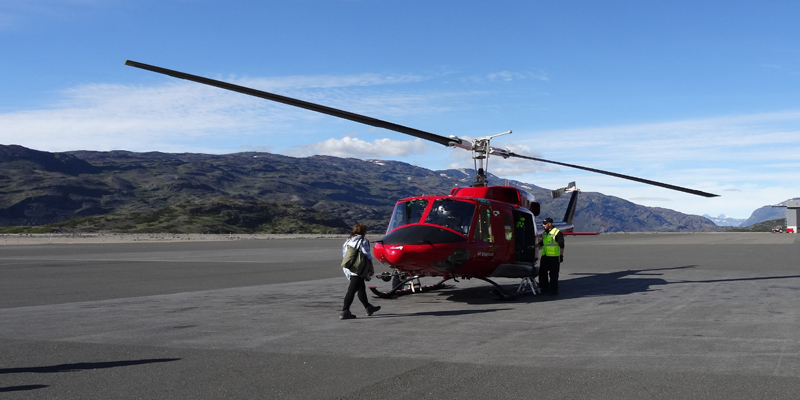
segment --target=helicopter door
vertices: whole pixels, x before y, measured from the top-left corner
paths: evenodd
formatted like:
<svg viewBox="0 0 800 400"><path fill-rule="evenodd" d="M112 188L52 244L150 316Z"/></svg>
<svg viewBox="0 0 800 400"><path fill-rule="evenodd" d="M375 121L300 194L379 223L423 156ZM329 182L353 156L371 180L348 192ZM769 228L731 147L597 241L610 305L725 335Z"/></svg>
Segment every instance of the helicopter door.
<svg viewBox="0 0 800 400"><path fill-rule="evenodd" d="M534 263L536 259L535 250L536 235L534 223L532 215L525 213L514 211L513 215L515 226L514 230L515 242L515 253L514 260L517 261Z"/></svg>
<svg viewBox="0 0 800 400"><path fill-rule="evenodd" d="M478 215L473 237L474 241L480 241L494 243L494 238L491 229L491 218L492 210L490 206L480 204L478 210Z"/></svg>
<svg viewBox="0 0 800 400"><path fill-rule="evenodd" d="M483 244L477 248L475 254L477 262L491 262L494 258L497 248L495 244L495 237L492 230L492 221L493 211L491 205L479 204L477 214L473 238L474 242Z"/></svg>

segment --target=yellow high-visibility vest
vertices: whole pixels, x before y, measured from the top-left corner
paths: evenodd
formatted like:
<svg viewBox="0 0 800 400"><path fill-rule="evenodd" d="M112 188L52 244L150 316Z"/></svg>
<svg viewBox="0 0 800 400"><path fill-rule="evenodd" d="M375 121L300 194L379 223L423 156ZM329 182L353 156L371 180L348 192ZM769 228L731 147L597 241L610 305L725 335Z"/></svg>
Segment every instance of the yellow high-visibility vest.
<svg viewBox="0 0 800 400"><path fill-rule="evenodd" d="M559 244L555 241L556 235L561 231L554 227L550 231L543 234L543 245L542 254L543 256L556 257L560 256L560 248Z"/></svg>

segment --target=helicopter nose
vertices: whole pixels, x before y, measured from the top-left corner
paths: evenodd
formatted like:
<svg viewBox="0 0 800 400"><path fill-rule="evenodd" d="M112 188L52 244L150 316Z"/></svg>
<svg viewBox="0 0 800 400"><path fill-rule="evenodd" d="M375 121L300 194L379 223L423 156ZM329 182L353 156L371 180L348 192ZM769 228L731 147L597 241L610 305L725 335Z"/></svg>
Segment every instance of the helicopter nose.
<svg viewBox="0 0 800 400"><path fill-rule="evenodd" d="M381 262L394 265L403 262L404 258L408 258L406 254L403 251L406 246L400 245L384 245L376 244L373 252L376 258Z"/></svg>
<svg viewBox="0 0 800 400"><path fill-rule="evenodd" d="M404 266L410 266L424 268L430 267L432 263L445 258L452 252L452 249L439 247L434 245L382 245L380 246L376 244L374 254L379 261L395 266L401 265Z"/></svg>

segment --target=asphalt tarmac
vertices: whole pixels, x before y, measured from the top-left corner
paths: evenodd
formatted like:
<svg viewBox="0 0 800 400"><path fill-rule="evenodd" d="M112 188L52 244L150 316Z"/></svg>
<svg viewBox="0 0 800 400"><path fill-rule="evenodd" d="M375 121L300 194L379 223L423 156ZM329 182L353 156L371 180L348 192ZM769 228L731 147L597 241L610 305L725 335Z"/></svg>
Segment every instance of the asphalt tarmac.
<svg viewBox="0 0 800 400"><path fill-rule="evenodd" d="M800 240L792 234L715 233L707 234L644 234L568 237L559 297L527 295L514 302L497 301L485 282L464 280L443 290L372 302L384 308L368 318L356 301L352 309L359 319L340 322L338 315L347 283L340 270L341 239L230 240L224 241L1 245L0 257L0 398L49 399L293 399L297 398L422 399L540 398L555 399L797 399L800 392ZM509 290L517 289L518 280L498 279ZM386 290L389 283L371 282Z"/></svg>

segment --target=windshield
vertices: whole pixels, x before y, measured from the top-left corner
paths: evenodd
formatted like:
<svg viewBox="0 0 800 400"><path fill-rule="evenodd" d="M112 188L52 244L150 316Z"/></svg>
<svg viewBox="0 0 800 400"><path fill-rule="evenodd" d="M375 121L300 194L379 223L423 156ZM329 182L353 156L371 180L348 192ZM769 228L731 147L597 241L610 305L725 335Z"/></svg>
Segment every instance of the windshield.
<svg viewBox="0 0 800 400"><path fill-rule="evenodd" d="M425 221L427 223L442 226L456 231L466 236L468 234L476 206L472 203L450 199L439 199L434 201L431 209Z"/></svg>
<svg viewBox="0 0 800 400"><path fill-rule="evenodd" d="M421 199L417 200L414 200L398 203L395 208L389 225L386 232L388 233L399 227L410 224L420 222L423 213L428 204L428 200Z"/></svg>

